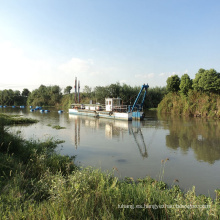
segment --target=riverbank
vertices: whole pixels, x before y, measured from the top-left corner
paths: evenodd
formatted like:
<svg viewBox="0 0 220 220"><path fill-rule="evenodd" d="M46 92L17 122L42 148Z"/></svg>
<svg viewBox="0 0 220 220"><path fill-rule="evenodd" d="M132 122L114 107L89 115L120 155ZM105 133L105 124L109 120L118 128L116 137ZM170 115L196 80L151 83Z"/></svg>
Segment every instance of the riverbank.
<svg viewBox="0 0 220 220"><path fill-rule="evenodd" d="M163 219L167 218L180 219L218 219L220 207L219 200L219 191L216 191L216 200L203 196L195 196L195 188L184 194L176 184L178 180L173 183L172 187L168 187L163 181L163 170L167 160L161 161L161 169L160 180L157 181L149 177L135 181L131 178L127 178L121 181L114 177L114 172L118 172L116 166L111 173L105 173L89 167L81 169L74 165L74 159L66 156L62 156L55 152L56 147L61 141L50 139L45 142L31 141L23 140L21 137L9 134L4 128L3 122L2 125L0 156L1 159L0 168L1 177L0 186L1 197L0 204L1 219L59 219L63 218L68 219L147 219Z"/></svg>
<svg viewBox="0 0 220 220"><path fill-rule="evenodd" d="M161 113L167 113L175 115L182 115L198 117L209 117L216 118L220 119L220 95L209 93L211 94L208 94L191 90L187 95L184 95L180 93L168 93L163 99L158 106L158 112Z"/></svg>

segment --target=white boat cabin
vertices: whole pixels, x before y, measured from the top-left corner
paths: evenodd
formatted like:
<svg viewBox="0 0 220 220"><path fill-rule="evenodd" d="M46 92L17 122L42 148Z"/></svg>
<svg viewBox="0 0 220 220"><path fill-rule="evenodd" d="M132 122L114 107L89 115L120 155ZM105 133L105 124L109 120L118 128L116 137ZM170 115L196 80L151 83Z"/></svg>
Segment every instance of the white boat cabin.
<svg viewBox="0 0 220 220"><path fill-rule="evenodd" d="M121 98L106 98L105 101L106 111L114 111L112 110L116 108L114 107L118 107L121 106Z"/></svg>

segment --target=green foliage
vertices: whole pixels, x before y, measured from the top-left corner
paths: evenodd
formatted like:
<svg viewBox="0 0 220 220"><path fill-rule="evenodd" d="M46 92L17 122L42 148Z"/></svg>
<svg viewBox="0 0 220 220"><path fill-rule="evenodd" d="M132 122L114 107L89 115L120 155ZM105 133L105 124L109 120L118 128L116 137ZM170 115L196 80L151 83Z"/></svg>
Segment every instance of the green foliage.
<svg viewBox="0 0 220 220"><path fill-rule="evenodd" d="M23 89L22 96L20 95L20 91L16 91L8 90L0 91L0 105L22 105L45 106L61 106L66 109L69 108L70 104L75 103L74 93L70 93L72 86L67 86L63 92L67 94L62 95L60 87L56 85L54 86L49 86L41 85L39 88L34 90L30 93L28 89ZM92 87L86 86L84 87L83 92L80 93L80 97L81 103L86 104L91 100L95 103L100 103L104 104L106 97L121 97L123 105L132 105L134 102L141 88L140 86L132 87L126 84L121 85L117 81L117 83L106 86L96 86L92 92ZM154 88L149 88L147 92L146 99L144 104L144 108L156 108L166 93L166 87L156 87Z"/></svg>
<svg viewBox="0 0 220 220"><path fill-rule="evenodd" d="M33 90L31 94L28 97L28 101L27 99L28 105L32 105L37 106L37 105L42 106L54 106L59 104L61 100L62 96L61 89L60 87L56 85L52 86L46 86L42 85L37 89Z"/></svg>
<svg viewBox="0 0 220 220"><path fill-rule="evenodd" d="M142 87L137 86L133 87L129 86L130 85L123 84L119 90L119 92L118 96L123 99L123 104L128 105L132 105L134 102L141 88Z"/></svg>
<svg viewBox="0 0 220 220"><path fill-rule="evenodd" d="M112 84L107 87L108 92L108 96L111 97L116 97L114 98L119 97L120 93L120 89L121 87L119 83L115 83L117 84Z"/></svg>
<svg viewBox="0 0 220 220"><path fill-rule="evenodd" d="M201 78L205 71L205 69L200 68L198 72L197 74L196 72L195 79L193 81L193 85L192 86L194 90L198 91L202 91L202 88L199 87L199 82Z"/></svg>
<svg viewBox="0 0 220 220"><path fill-rule="evenodd" d="M219 118L220 106L219 104L220 96L216 94L207 94L193 90L189 90L187 98L185 95L173 93L170 93L165 96L158 106L158 112L163 113L169 113L177 115L181 114L189 116L193 116L197 117L199 116L210 117L214 117Z"/></svg>
<svg viewBox="0 0 220 220"><path fill-rule="evenodd" d="M61 97L59 105L63 107L62 108L66 109L67 110L70 106L71 104L75 102L74 99L75 101L74 94L66 94Z"/></svg>
<svg viewBox="0 0 220 220"><path fill-rule="evenodd" d="M91 98L92 92L92 88L87 85L85 85L83 90L83 94L84 93L90 98Z"/></svg>
<svg viewBox="0 0 220 220"><path fill-rule="evenodd" d="M97 99L97 102L104 103L105 103L105 98L109 96L108 89L107 87L100 86L96 86L94 89L94 95L95 97L93 98Z"/></svg>
<svg viewBox="0 0 220 220"><path fill-rule="evenodd" d="M213 69L208 70L202 69L200 69L196 75L194 80L193 81L193 88L197 91L207 92L218 93L220 92L220 73Z"/></svg>
<svg viewBox="0 0 220 220"><path fill-rule="evenodd" d="M145 100L144 107L147 108L157 108L158 106L158 105L166 94L167 92L166 87L155 87L153 88L149 88L147 92L147 94Z"/></svg>
<svg viewBox="0 0 220 220"><path fill-rule="evenodd" d="M30 93L30 91L26 88L24 88L22 92L22 96L23 96L27 97Z"/></svg>
<svg viewBox="0 0 220 220"><path fill-rule="evenodd" d="M220 88L220 73L216 72L217 71L213 69L207 70L203 69L199 69L198 73L197 73L193 82L188 75L189 74L184 74L181 78L179 87L180 89L179 93L177 93L178 77L177 75L173 77L169 77L167 80L167 90L172 93L165 96L158 106L159 112L166 113L176 114L193 115L197 117L199 116L214 117L220 118L220 104L219 100Z"/></svg>
<svg viewBox="0 0 220 220"><path fill-rule="evenodd" d="M72 86L67 86L64 90L65 95L66 94L70 94L71 89L72 91Z"/></svg>
<svg viewBox="0 0 220 220"><path fill-rule="evenodd" d="M167 82L166 80L167 84L167 91L170 92L178 92L180 88L179 89L180 83L180 79L178 75L176 75L168 77Z"/></svg>
<svg viewBox="0 0 220 220"><path fill-rule="evenodd" d="M1 114L0 112L0 117L1 123L5 124L3 125L8 125L23 124L29 124L38 122L38 120L28 118L24 118L20 116L22 115L13 115Z"/></svg>
<svg viewBox="0 0 220 220"><path fill-rule="evenodd" d="M192 89L192 81L189 76L188 74L184 74L181 78L180 87L179 85L180 89L180 92L184 94L185 95L187 95L189 90Z"/></svg>
<svg viewBox="0 0 220 220"><path fill-rule="evenodd" d="M67 128L65 127L63 127L59 125L54 125L56 126L51 127L58 130L63 129Z"/></svg>
<svg viewBox="0 0 220 220"><path fill-rule="evenodd" d="M169 190L163 182L154 180L149 177L136 181L120 181L110 174L106 174L90 168L85 168L67 176L63 176L61 172L54 174L47 172L41 177L40 181L35 183L35 190L32 192L26 192L26 199L24 199L24 192L20 186L24 180L24 176L13 178L14 183L5 189L0 202L0 206L1 216L6 218L23 219L189 219L189 215L193 219L218 219L219 215L218 211L219 207L219 203L217 200L213 201L209 198L204 196L195 196L195 188L193 188L185 194L175 185ZM38 198L39 202L35 202ZM47 200L43 197L46 196Z"/></svg>
<svg viewBox="0 0 220 220"><path fill-rule="evenodd" d="M22 97L19 90L16 90L14 91L10 89L8 90L4 89L6 90L1 91L0 89L0 104L3 105L10 105L8 106L17 105L26 105L27 97L22 95Z"/></svg>
<svg viewBox="0 0 220 220"><path fill-rule="evenodd" d="M122 98L123 104L126 105L133 105L134 102L141 88L142 87L138 86L132 87L126 84L121 85L118 83L114 84L112 84L108 86L104 87L95 87L92 98L93 99L97 100L97 102L104 103L106 97L118 97ZM149 88L147 91L146 97L145 99L144 108L156 108L167 92L165 87L156 87L154 88Z"/></svg>
<svg viewBox="0 0 220 220"><path fill-rule="evenodd" d="M9 120L4 120L5 116L0 115L1 129L0 138L0 175L0 191L1 195L0 202L0 207L7 206L13 207L13 205L25 203L27 199L31 201L40 201L47 198L49 194L46 187L42 184L42 177L48 173L53 174L60 172L64 175L66 175L76 169L76 168L72 161L74 159L72 158L55 153L55 149L60 142L52 139L49 139L44 142L34 141L36 140L27 141L18 136L9 134L4 126L8 124Z"/></svg>

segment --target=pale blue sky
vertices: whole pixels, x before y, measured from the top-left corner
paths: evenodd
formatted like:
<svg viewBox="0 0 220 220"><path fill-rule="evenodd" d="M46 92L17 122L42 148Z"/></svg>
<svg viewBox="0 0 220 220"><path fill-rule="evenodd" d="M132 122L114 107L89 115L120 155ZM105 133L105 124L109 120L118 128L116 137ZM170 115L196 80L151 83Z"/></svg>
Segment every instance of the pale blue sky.
<svg viewBox="0 0 220 220"><path fill-rule="evenodd" d="M115 82L125 83L133 86L148 83L150 87L165 86L167 77L174 74L182 75L187 72L193 79L199 68L209 69L213 68L220 72L220 0L214 0L109 0L0 0L0 72L1 76L0 89L20 89L27 88L31 90L37 88L42 84L47 85L59 85L63 88L69 85L73 86L76 77L80 80L82 89L86 84L92 87L99 86L105 86Z"/></svg>

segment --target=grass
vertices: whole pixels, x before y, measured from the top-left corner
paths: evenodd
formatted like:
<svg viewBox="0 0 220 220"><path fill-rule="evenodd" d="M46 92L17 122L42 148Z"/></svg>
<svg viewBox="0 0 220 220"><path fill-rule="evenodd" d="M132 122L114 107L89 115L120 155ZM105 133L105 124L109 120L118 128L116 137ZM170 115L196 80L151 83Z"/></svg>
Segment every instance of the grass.
<svg viewBox="0 0 220 220"><path fill-rule="evenodd" d="M9 115L0 113L0 123L6 125L24 124L26 124L37 123L38 121L38 120L27 118L23 118L22 115Z"/></svg>
<svg viewBox="0 0 220 220"><path fill-rule="evenodd" d="M62 127L58 125L51 127L58 130L61 129L66 129L66 127Z"/></svg>
<svg viewBox="0 0 220 220"><path fill-rule="evenodd" d="M74 158L66 156L62 156L56 152L56 146L61 142L50 138L44 142L23 140L18 136L9 134L3 127L0 138L0 207L1 219L219 219L220 215L220 190L216 190L216 199L212 200L211 198L203 196L196 196L194 187L186 193L183 193L177 185L173 184L173 187L168 187L162 180L164 173L164 167L167 160L162 161L160 176L159 181L155 180L150 177L136 180L132 178L127 178L120 180L113 175L118 170L116 169L108 173L90 167L80 168L74 165Z"/></svg>
<svg viewBox="0 0 220 220"><path fill-rule="evenodd" d="M22 176L13 179L13 185L5 189L2 198L0 208L3 218L16 219L108 219L219 219L219 200L213 201L209 198L195 195L195 188L185 194L181 192L178 186L174 186L171 188L167 188L166 184L160 181L157 181L149 177L135 181L129 180L120 181L111 174L104 173L99 170L95 170L92 168L84 168L86 169L77 170L68 175L63 175L62 172L53 173L48 171L43 174L40 180L30 185L35 185L35 190L29 193L20 190L24 177Z"/></svg>
<svg viewBox="0 0 220 220"><path fill-rule="evenodd" d="M156 108L150 108L147 110L152 111L156 111L158 109Z"/></svg>
<svg viewBox="0 0 220 220"><path fill-rule="evenodd" d="M184 115L188 116L205 117L209 117L216 118L220 119L220 96L216 94L209 94L198 92L191 90L190 90L187 96L180 93L168 93L163 99L158 106L158 112L161 113L167 113L175 115Z"/></svg>
<svg viewBox="0 0 220 220"><path fill-rule="evenodd" d="M59 125L52 126L51 124L46 125L48 126L58 130L61 129L66 129L66 127L63 127Z"/></svg>

